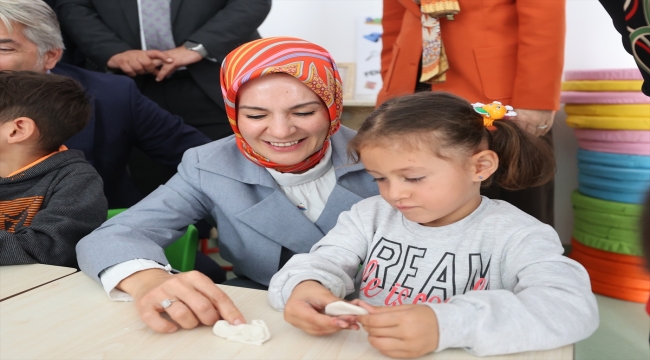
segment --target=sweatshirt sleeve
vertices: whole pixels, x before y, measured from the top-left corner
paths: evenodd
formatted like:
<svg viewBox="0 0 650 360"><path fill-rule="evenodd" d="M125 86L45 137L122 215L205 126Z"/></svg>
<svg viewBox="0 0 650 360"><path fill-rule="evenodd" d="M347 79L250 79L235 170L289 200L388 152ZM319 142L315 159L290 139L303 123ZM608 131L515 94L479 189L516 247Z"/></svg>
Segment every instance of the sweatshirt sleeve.
<svg viewBox="0 0 650 360"><path fill-rule="evenodd" d="M268 299L272 307L279 311L283 310L295 286L304 281L311 280L317 281L327 288L336 296L342 298L355 291L354 279L360 267L366 256L368 245L372 238L372 233L365 229L359 211L359 204L355 204L351 210L341 213L335 226L327 235L312 247L310 253L294 255L279 272L274 275L270 283L268 293Z"/></svg>
<svg viewBox="0 0 650 360"><path fill-rule="evenodd" d="M476 355L482 356L551 349L574 343L591 335L598 326L599 320L596 300L591 290L588 274L580 264L562 255L563 249L555 231L546 224L527 227L515 233L507 242L499 266L504 289L483 291L472 291L453 297L445 304L429 304L438 317L440 338L438 351L453 347L461 347Z"/></svg>
<svg viewBox="0 0 650 360"><path fill-rule="evenodd" d="M75 248L78 241L103 223L107 216L107 203L103 193L103 184L101 178L88 164L88 171L84 170L72 172L54 186L52 193L46 198L46 202L40 210L36 213L29 226L17 228L15 232L0 230L0 265L13 265L37 263L73 267L77 267Z"/></svg>

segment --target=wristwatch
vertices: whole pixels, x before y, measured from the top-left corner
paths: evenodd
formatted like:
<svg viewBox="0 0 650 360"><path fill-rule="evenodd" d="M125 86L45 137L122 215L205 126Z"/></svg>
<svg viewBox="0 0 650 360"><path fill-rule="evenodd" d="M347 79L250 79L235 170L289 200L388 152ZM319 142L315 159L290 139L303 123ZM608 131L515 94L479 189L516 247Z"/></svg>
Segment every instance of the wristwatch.
<svg viewBox="0 0 650 360"><path fill-rule="evenodd" d="M202 58L206 58L208 56L208 52L202 44L196 43L191 41L188 41L184 42L183 46L189 50L195 51L199 53L202 57Z"/></svg>

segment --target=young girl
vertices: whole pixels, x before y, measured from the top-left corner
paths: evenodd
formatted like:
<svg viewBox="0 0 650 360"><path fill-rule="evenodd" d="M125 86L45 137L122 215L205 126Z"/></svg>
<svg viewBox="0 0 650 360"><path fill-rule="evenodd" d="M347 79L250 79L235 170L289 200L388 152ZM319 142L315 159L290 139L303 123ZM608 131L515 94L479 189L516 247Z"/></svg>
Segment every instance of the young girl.
<svg viewBox="0 0 650 360"><path fill-rule="evenodd" d="M598 326L597 307L585 268L565 256L557 234L553 229L505 202L491 200L480 195L480 187L494 180L507 189L519 189L543 184L552 178L555 164L551 148L542 140L526 133L510 120L495 120L493 111L499 104L476 109L466 101L449 93L423 92L387 101L372 113L348 147L350 155L361 162L378 183L381 195L363 200L339 216L337 225L306 254L296 255L271 279L268 297L273 308L284 309L287 321L311 334L324 335L343 329L358 329L357 320L369 334L369 343L387 356L414 357L452 347L461 347L480 356L556 348L588 337ZM353 293L360 298L352 302L368 310L370 315L333 317L322 314L324 306ZM476 110L486 113L485 120Z"/></svg>

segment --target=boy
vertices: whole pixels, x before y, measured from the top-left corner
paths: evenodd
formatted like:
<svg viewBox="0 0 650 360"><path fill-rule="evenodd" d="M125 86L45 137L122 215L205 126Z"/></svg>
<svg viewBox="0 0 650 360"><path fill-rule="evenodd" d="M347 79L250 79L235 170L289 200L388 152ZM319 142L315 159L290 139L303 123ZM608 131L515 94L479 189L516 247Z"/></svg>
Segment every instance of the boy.
<svg viewBox="0 0 650 360"><path fill-rule="evenodd" d="M61 144L86 126L91 112L91 105L85 93L74 80L59 75L28 72L0 71L0 265L10 265L40 263L72 267L77 267L75 248L78 241L105 221L107 214L107 203L103 193L102 180L93 167L86 161L82 152L68 149Z"/></svg>

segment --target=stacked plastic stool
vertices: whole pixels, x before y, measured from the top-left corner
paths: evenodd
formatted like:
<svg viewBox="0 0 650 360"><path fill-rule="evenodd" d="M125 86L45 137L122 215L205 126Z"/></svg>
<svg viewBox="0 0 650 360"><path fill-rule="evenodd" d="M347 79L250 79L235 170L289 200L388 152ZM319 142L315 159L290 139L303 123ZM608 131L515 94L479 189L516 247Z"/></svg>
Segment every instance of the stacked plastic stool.
<svg viewBox="0 0 650 360"><path fill-rule="evenodd" d="M571 257L582 264L590 275L593 292L625 300L645 303L650 295L650 274L645 270L640 241L640 218L643 200L650 187L650 98L640 92L642 78L638 68L610 70L570 71L565 74L562 97L567 115L567 124L574 129L578 142L578 190L571 195L575 215Z"/></svg>

